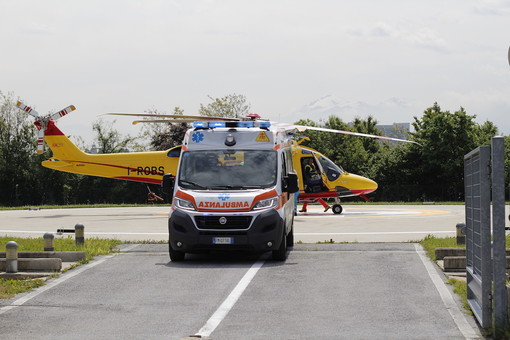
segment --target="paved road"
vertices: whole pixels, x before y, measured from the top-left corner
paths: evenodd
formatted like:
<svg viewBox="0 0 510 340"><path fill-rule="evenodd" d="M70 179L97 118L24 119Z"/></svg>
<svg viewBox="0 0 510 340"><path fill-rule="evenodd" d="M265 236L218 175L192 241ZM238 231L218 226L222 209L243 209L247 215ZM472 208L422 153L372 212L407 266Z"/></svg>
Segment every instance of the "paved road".
<svg viewBox="0 0 510 340"><path fill-rule="evenodd" d="M295 229L296 239L308 243L333 239L336 242L403 242L422 239L429 234L440 236L455 236L455 224L464 221L464 206L388 205L345 205L343 215L335 215L330 212L324 213L320 206L309 206L308 213L295 216ZM163 205L155 207L41 210L37 211L0 211L0 235L25 236L40 236L46 232L55 232L60 228L71 228L78 223L84 224L86 236L106 237L124 240L167 240L167 219L169 208Z"/></svg>
<svg viewBox="0 0 510 340"><path fill-rule="evenodd" d="M41 289L0 303L0 320L1 338L8 339L179 339L191 335L199 334L215 339L460 339L477 335L458 308L436 271L415 244L357 244L297 245L285 263L267 261L251 255L225 256L221 254L195 255L183 263L169 263L166 245L134 245L128 252L103 258L68 272Z"/></svg>

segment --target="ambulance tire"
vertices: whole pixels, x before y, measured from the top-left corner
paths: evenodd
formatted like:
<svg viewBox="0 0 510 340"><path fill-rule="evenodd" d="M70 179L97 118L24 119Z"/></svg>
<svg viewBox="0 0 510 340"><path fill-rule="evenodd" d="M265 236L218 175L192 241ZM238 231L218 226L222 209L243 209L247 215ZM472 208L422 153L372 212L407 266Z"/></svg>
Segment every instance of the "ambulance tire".
<svg viewBox="0 0 510 340"><path fill-rule="evenodd" d="M169 255L172 262L180 262L184 260L185 256L185 252L177 251L172 248L170 244L169 245Z"/></svg>
<svg viewBox="0 0 510 340"><path fill-rule="evenodd" d="M283 235L280 246L277 250L272 251L272 259L275 261L285 261L287 258L287 236L285 235L285 231L284 229L283 234Z"/></svg>
<svg viewBox="0 0 510 340"><path fill-rule="evenodd" d="M286 237L287 246L288 248L293 247L294 247L294 239L293 228L293 224L289 233Z"/></svg>
<svg viewBox="0 0 510 340"><path fill-rule="evenodd" d="M341 214L343 210L342 206L339 204L334 204L332 208L332 212L335 214Z"/></svg>

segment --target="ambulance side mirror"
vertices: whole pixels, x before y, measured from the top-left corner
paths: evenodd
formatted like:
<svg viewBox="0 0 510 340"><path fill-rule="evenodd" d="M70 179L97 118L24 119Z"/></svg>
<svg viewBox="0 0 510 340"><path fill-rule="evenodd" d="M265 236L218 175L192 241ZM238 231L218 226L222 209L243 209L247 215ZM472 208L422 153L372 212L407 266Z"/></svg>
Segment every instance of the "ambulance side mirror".
<svg viewBox="0 0 510 340"><path fill-rule="evenodd" d="M161 185L162 187L162 192L172 197L175 183L175 177L171 174L164 174L163 177Z"/></svg>
<svg viewBox="0 0 510 340"><path fill-rule="evenodd" d="M297 174L292 172L289 172L287 176L285 177L285 181L284 185L285 187L285 191L289 193L294 193L299 191L298 178Z"/></svg>

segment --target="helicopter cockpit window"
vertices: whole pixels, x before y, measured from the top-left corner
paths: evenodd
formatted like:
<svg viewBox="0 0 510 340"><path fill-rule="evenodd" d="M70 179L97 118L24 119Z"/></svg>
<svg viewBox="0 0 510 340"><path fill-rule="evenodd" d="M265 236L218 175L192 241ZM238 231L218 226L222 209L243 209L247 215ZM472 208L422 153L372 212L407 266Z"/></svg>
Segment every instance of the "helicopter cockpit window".
<svg viewBox="0 0 510 340"><path fill-rule="evenodd" d="M340 177L340 176L344 171L343 169L335 164L330 160L324 156L321 156L317 155L317 158L323 169L324 170L329 181L334 181Z"/></svg>
<svg viewBox="0 0 510 340"><path fill-rule="evenodd" d="M181 147L178 147L170 149L168 153L167 152L167 157L180 157L181 149Z"/></svg>

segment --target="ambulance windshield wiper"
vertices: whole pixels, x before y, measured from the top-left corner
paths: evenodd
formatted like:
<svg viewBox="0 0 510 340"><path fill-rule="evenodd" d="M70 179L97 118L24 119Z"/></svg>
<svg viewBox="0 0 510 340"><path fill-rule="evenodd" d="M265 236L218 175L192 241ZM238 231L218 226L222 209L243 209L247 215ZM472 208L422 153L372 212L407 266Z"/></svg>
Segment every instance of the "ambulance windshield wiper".
<svg viewBox="0 0 510 340"><path fill-rule="evenodd" d="M209 189L209 187L201 185L191 181L184 180L180 180L180 183L188 186L192 186L196 188L203 189Z"/></svg>
<svg viewBox="0 0 510 340"><path fill-rule="evenodd" d="M219 186L211 186L208 188L213 189L219 189L238 190L242 190L249 189L260 188L260 186L256 186L242 185L244 186L236 185L223 185Z"/></svg>

